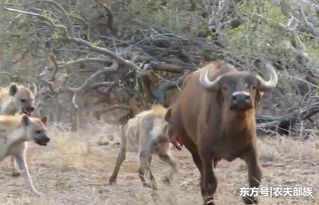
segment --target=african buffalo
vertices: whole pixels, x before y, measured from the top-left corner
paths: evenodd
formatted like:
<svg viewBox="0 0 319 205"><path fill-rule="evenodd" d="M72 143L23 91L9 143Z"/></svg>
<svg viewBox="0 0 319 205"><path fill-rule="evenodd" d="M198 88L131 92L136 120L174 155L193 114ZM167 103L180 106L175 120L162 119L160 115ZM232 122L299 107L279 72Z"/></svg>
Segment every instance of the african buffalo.
<svg viewBox="0 0 319 205"><path fill-rule="evenodd" d="M213 196L217 187L217 181L212 167L213 161L215 167L218 160L223 159L231 161L239 157L247 163L249 172L249 181L250 187L258 187L260 183L262 174L257 154L256 145L256 132L255 113L256 107L264 91L268 91L276 86L278 79L276 72L270 64L266 64L266 68L270 71L270 76L268 82L258 75L245 71L239 71L233 66L222 61L214 61L187 76L184 81L181 92L175 103L167 112L165 119L169 122L167 132L171 139L176 144L182 143L190 152L196 165L200 172L200 177L201 192L205 205L215 205ZM249 204L258 203L256 197L244 197L244 203Z"/></svg>

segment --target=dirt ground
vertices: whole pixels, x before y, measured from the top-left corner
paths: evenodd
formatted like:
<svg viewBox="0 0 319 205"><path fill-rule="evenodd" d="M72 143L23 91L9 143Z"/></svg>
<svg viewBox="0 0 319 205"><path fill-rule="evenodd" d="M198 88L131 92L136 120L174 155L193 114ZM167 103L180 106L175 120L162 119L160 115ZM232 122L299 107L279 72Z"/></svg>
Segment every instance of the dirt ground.
<svg viewBox="0 0 319 205"><path fill-rule="evenodd" d="M21 177L15 178L10 176L8 165L9 160L5 160L0 166L0 204L22 205L27 204L44 205L48 204L53 205L84 205L88 204L101 205L151 205L155 204L168 205L197 205L202 204L198 182L199 174L193 163L189 154L185 149L181 151L172 150L179 163L179 170L171 185L166 185L161 181L170 169L155 157L152 164L152 169L158 182L159 190L157 202L154 202L152 193L148 188L143 188L137 174L136 154L128 153L127 158L123 165L118 178L117 184L110 186L107 182L113 168L119 148L118 139L119 129L111 125L96 125L74 134L59 124L52 126L49 131L52 140L46 148L30 143L28 155L29 168L36 187L43 195L38 198L33 196ZM262 186L273 187L312 187L314 197L259 197L261 204L269 205L290 204L306 205L319 204L319 140L317 136L307 141L295 140L288 138L264 138L259 141L260 156L263 167L263 176ZM216 197L216 205L230 205L243 204L239 192L240 187L247 187L247 170L245 165L240 159L232 162L221 161L215 171L219 182Z"/></svg>

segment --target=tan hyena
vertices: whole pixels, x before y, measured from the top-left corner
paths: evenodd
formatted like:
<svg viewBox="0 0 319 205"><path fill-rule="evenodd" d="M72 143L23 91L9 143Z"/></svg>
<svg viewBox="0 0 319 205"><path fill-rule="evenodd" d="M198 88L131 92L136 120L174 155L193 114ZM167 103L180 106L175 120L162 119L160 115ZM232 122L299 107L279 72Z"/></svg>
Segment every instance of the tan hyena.
<svg viewBox="0 0 319 205"><path fill-rule="evenodd" d="M151 158L152 160L152 154L158 154L159 158L163 161L167 163L171 166L171 171L169 176L165 180L166 182L170 182L174 174L177 170L177 166L170 153L170 149L168 136L166 136L165 131L167 123L164 119L164 116L166 112L165 108L159 105L154 105L151 109L143 112L137 115L133 118L128 121L123 130L123 133L121 137L120 153L119 153L115 167L111 177L110 176L109 182L112 183L116 182L116 180L120 167L125 159L127 147L129 151L138 152L139 162L139 176L144 186L154 188L152 189L157 189L156 182L150 168ZM151 183L146 182L145 178L145 174L148 174Z"/></svg>
<svg viewBox="0 0 319 205"><path fill-rule="evenodd" d="M33 92L29 89L23 86L19 86L14 83L13 83L8 87L4 88L0 88L0 114L5 115L13 115L19 112L21 112L30 115L35 108L34 107L34 96Z"/></svg>
<svg viewBox="0 0 319 205"><path fill-rule="evenodd" d="M33 118L26 115L19 115L15 116L11 115L1 115L0 118L0 162L8 156L13 156L16 160L24 179L31 189L31 191L37 195L41 194L35 189L28 168L26 161L27 141L33 141L42 146L46 146L50 139L46 136L46 130L47 118L45 117L41 119L37 118Z"/></svg>
<svg viewBox="0 0 319 205"><path fill-rule="evenodd" d="M34 96L33 92L29 89L23 86L19 86L14 83L13 83L8 87L4 88L0 88L0 114L3 115L14 115L18 113L24 113L30 115L34 110ZM13 157L11 161L12 167L12 176L18 176L20 175L18 171L16 162L15 161Z"/></svg>

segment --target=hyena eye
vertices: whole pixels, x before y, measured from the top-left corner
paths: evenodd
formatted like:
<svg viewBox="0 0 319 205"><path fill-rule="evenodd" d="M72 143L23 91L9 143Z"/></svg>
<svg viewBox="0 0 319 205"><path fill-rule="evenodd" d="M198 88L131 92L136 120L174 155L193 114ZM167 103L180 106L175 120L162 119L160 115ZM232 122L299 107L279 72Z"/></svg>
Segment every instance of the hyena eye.
<svg viewBox="0 0 319 205"><path fill-rule="evenodd" d="M25 103L27 101L25 99L21 99L20 101L21 103Z"/></svg>
<svg viewBox="0 0 319 205"><path fill-rule="evenodd" d="M37 134L41 134L43 132L41 130L37 130L36 133Z"/></svg>

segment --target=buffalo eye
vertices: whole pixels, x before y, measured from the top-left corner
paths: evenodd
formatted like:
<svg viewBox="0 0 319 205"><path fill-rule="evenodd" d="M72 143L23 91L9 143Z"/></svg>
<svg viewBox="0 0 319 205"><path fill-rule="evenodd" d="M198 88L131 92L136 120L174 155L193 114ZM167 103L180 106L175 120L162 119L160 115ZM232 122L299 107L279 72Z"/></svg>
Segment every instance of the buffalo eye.
<svg viewBox="0 0 319 205"><path fill-rule="evenodd" d="M25 99L21 99L20 101L21 103L25 103L27 101Z"/></svg>

